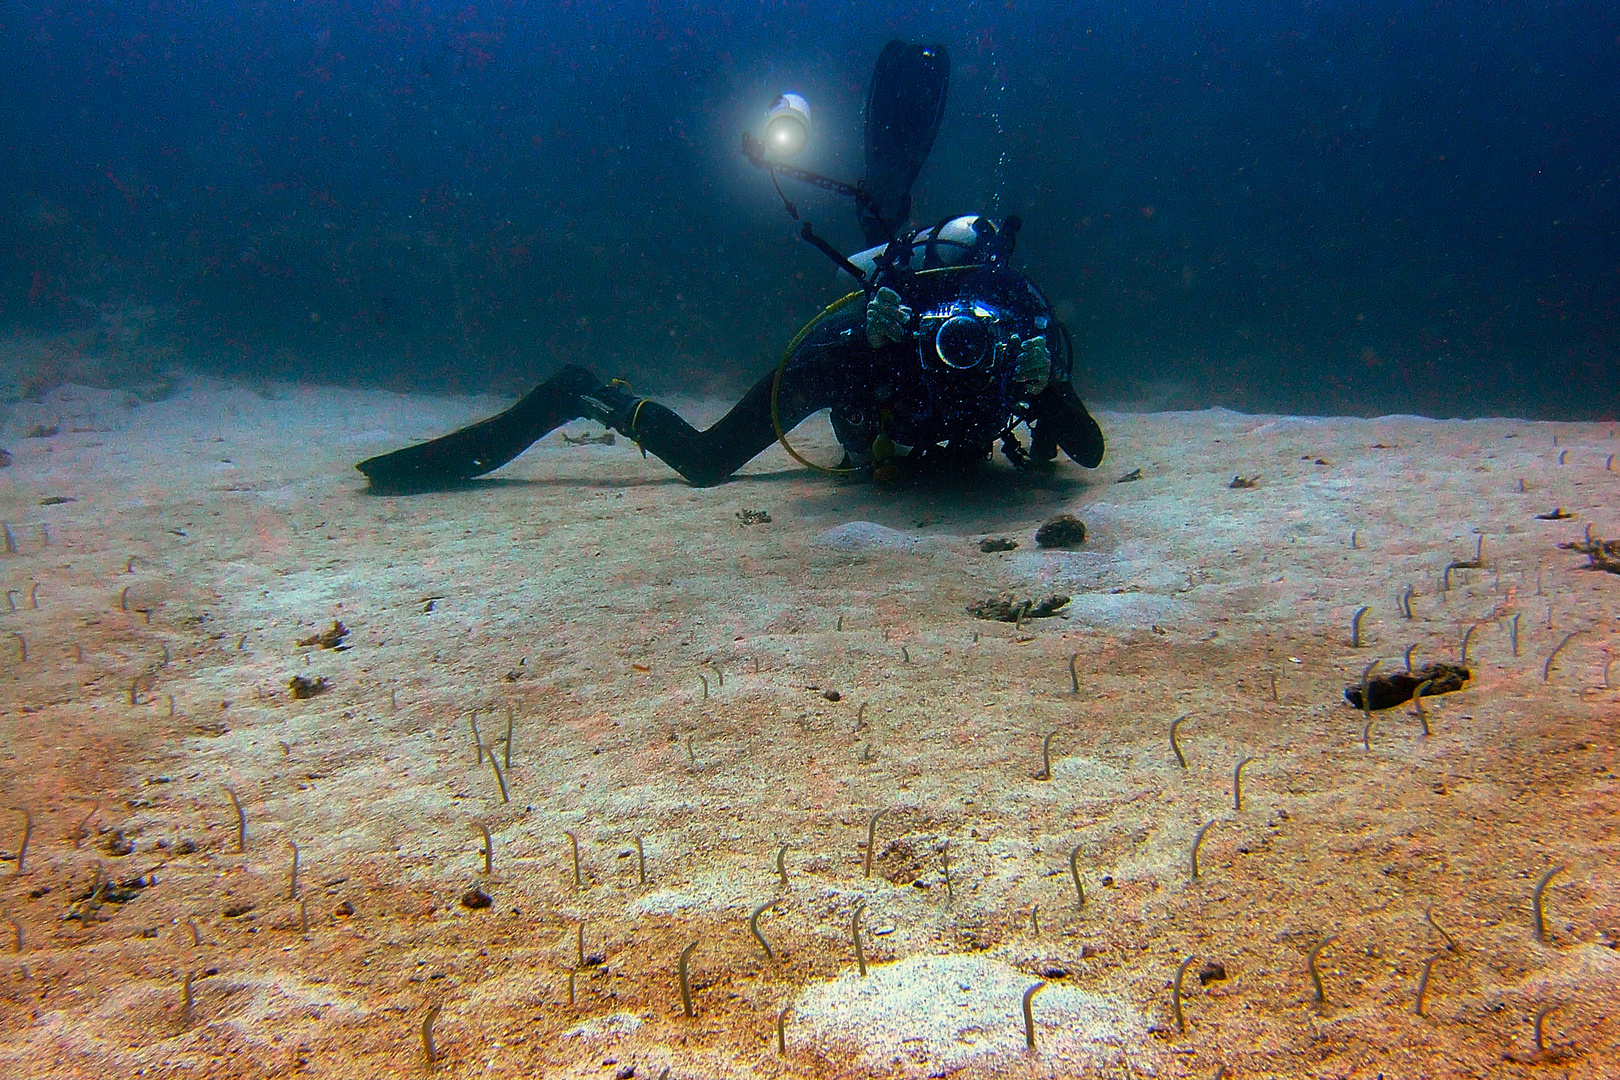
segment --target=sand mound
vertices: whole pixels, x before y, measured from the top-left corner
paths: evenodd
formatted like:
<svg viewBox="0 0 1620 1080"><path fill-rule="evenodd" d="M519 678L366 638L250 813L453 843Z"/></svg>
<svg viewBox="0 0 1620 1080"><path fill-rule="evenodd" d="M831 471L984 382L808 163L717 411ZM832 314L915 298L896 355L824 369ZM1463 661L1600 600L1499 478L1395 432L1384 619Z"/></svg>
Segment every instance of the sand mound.
<svg viewBox="0 0 1620 1080"><path fill-rule="evenodd" d="M941 1075L973 1064L980 1066L1028 1054L1021 1008L1023 994L1037 979L989 956L977 954L909 957L892 964L871 966L865 979L854 973L809 986L795 1002L792 1024L819 1043L844 1045L874 1069L896 1069L908 1075ZM1118 1059L1122 1043L1140 1038L1147 1028L1144 1019L1114 998L1051 982L1032 1001L1037 1047L1042 1060L1098 1068Z"/></svg>

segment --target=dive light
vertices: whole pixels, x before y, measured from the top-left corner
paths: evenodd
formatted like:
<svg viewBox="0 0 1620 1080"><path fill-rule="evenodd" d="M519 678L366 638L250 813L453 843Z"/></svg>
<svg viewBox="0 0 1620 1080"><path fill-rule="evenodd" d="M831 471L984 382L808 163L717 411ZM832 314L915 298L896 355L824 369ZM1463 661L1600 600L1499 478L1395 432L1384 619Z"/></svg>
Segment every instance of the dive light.
<svg viewBox="0 0 1620 1080"><path fill-rule="evenodd" d="M811 129L811 117L809 102L799 94L789 92L781 94L767 111L764 132L764 143L769 152L779 158L791 158L801 152L808 141Z"/></svg>

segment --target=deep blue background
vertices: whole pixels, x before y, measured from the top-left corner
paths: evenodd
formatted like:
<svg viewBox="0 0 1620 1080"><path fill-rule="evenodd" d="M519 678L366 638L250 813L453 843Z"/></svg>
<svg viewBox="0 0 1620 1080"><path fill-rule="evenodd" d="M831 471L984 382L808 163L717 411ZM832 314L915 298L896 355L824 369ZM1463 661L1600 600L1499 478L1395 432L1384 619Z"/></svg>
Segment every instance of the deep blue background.
<svg viewBox="0 0 1620 1080"><path fill-rule="evenodd" d="M164 3L0 4L0 324L36 332L102 318L117 304L156 304L150 333L182 337L197 362L220 370L407 386L518 389L568 359L659 387L737 388L768 368L796 327L842 290L824 260L798 242L768 186L736 153L737 138L781 89L800 89L816 105L818 130L806 164L854 179L859 166L859 110L872 60L891 35L945 42L956 60L951 107L916 197L922 218L986 208L1025 216L1021 264L1051 292L1083 346L1082 384L1092 399L1311 411L1616 417L1620 407L1620 16L1612 3L1453 2L941 4L920 12L884 4L710 4ZM854 247L853 216L829 195L791 192L824 232Z"/></svg>

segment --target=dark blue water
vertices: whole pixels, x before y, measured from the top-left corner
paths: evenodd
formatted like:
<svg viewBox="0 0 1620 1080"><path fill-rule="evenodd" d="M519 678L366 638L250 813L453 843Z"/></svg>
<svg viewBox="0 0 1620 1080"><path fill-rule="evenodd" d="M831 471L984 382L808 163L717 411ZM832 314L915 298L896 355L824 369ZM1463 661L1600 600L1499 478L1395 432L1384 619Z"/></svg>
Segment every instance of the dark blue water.
<svg viewBox="0 0 1620 1080"><path fill-rule="evenodd" d="M818 118L806 165L853 179L859 168L860 108L872 60L891 35L945 43L956 61L949 111L916 193L919 218L990 209L1024 216L1021 263L1054 296L1082 345L1081 385L1093 400L1320 412L1615 417L1620 407L1620 11L1610 3L1125 3L947 3L919 10L884 4L839 4L7 3L0 7L0 324L29 333L69 330L124 304L154 307L140 334L178 344L192 364L216 371L398 386L517 389L571 360L655 389L740 387L771 365L794 330L841 290L826 261L798 241L770 186L737 153L738 136L784 88L807 94ZM859 246L852 212L831 194L789 192L837 244Z"/></svg>

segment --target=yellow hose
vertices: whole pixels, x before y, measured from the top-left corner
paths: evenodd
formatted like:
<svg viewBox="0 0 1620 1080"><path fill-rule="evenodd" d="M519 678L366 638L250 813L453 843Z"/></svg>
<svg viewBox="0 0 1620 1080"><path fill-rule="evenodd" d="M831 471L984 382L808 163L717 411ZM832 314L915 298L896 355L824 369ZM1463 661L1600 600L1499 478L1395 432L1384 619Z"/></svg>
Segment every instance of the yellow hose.
<svg viewBox="0 0 1620 1080"><path fill-rule="evenodd" d="M799 331L787 346L774 375L771 393L771 417L777 438L784 450L795 460L806 467L825 474L836 475L859 472L859 468L831 467L820 465L805 458L789 444L780 420L779 409L779 396L781 385L788 362L797 347L808 333L823 319L837 312L854 300L865 300L865 292L856 291L844 296L826 308Z"/></svg>

